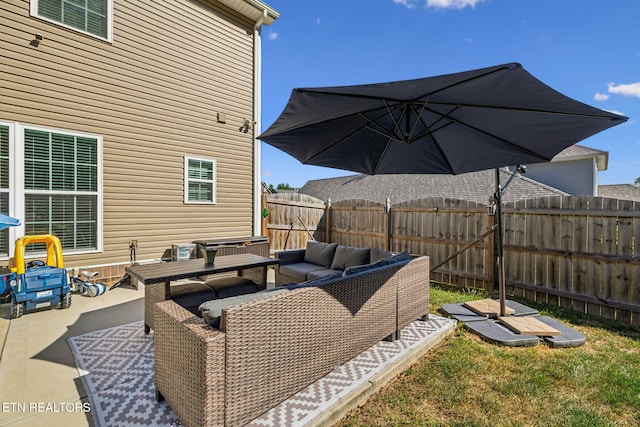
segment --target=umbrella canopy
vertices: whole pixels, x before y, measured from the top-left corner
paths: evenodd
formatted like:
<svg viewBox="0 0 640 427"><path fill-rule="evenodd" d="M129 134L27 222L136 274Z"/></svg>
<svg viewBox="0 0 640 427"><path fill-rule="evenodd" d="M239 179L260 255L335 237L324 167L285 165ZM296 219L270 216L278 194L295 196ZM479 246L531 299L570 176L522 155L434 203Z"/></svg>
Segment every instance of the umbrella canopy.
<svg viewBox="0 0 640 427"><path fill-rule="evenodd" d="M412 80L366 85L294 89L287 105L279 117L259 138L265 142L288 153L303 163L347 170L371 175L403 173L438 174L457 174L505 166L549 161L562 150L596 133L625 121L626 117L600 110L569 98L546 85L527 72L520 64L511 63L492 67L458 73Z"/></svg>
<svg viewBox="0 0 640 427"><path fill-rule="evenodd" d="M277 120L258 138L288 153L303 163L347 170L368 174L458 174L496 168L496 190L493 199L497 206L495 217L497 282L500 293L500 315L505 316L505 286L501 215L501 196L511 179L500 189L499 167L550 161L560 151L596 133L626 121L626 117L603 111L572 99L547 86L527 72L520 64L512 63L453 74L395 82L352 86L294 89L287 105Z"/></svg>
<svg viewBox="0 0 640 427"><path fill-rule="evenodd" d="M21 225L20 224L20 220L3 214L0 214L0 230L10 227L17 226Z"/></svg>

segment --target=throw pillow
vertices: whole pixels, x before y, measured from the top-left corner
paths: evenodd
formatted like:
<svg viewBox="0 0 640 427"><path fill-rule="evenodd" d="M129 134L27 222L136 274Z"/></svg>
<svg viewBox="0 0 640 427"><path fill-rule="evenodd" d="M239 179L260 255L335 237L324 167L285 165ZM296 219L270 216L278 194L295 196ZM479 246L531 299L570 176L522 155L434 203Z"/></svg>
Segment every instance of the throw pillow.
<svg viewBox="0 0 640 427"><path fill-rule="evenodd" d="M336 270L343 270L350 266L361 265L369 262L370 252L370 248L358 248L339 245L336 249L330 268Z"/></svg>
<svg viewBox="0 0 640 427"><path fill-rule="evenodd" d="M319 265L329 268L332 262L338 243L326 243L314 241L308 241L305 252L304 261L308 263Z"/></svg>
<svg viewBox="0 0 640 427"><path fill-rule="evenodd" d="M412 259L412 258L408 251L404 251L394 255L391 257L389 258L395 261L407 261Z"/></svg>
<svg viewBox="0 0 640 427"><path fill-rule="evenodd" d="M343 276L354 274L369 270L375 268L393 264L398 262L402 262L410 260L411 258L410 254L406 251L402 252L390 257L384 258L372 263L364 265L358 265L347 267L344 271Z"/></svg>
<svg viewBox="0 0 640 427"><path fill-rule="evenodd" d="M373 263L385 258L387 258L393 256L393 253L389 251L384 250L377 248L371 248L370 257L370 263Z"/></svg>

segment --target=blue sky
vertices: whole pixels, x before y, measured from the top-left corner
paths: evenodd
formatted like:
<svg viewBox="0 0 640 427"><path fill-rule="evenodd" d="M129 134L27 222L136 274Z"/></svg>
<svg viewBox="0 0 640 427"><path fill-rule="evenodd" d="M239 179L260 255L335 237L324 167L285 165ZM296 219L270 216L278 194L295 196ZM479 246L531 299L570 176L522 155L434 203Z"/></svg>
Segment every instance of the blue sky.
<svg viewBox="0 0 640 427"><path fill-rule="evenodd" d="M598 108L628 116L629 121L584 140L579 144L609 152L608 170L599 174L599 184L633 183L640 173L640 0L326 0L315 2L296 0L266 0L267 4L280 12L280 19L262 31L262 131L266 130L277 118L286 104L293 88L374 83L432 76L518 61L525 69L548 85L568 96ZM281 151L262 142L262 180L268 184L286 183L299 188L308 180L351 174L345 171L304 165Z"/></svg>

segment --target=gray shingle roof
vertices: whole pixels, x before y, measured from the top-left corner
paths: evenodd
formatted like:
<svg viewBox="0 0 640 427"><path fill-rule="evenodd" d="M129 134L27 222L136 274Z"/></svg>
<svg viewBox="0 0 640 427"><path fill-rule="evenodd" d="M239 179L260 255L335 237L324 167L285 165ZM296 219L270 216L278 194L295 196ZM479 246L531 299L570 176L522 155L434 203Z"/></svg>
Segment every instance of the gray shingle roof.
<svg viewBox="0 0 640 427"><path fill-rule="evenodd" d="M630 184L618 184L614 185L598 185L598 196L603 197L622 199L623 200L640 201L640 188L634 185Z"/></svg>
<svg viewBox="0 0 640 427"><path fill-rule="evenodd" d="M563 150L554 157L554 159L558 159L576 157L591 156L595 156L601 154L606 154L606 152L601 150L591 148L575 144Z"/></svg>
<svg viewBox="0 0 640 427"><path fill-rule="evenodd" d="M365 199L382 203L388 198L393 204L411 200L430 197L443 197L473 201L486 204L495 190L495 170L487 170L457 175L404 174L390 175L351 175L342 177L314 180L308 181L298 192L324 200L330 199L334 201L350 199ZM512 181L503 197L504 202L547 196L568 195L566 193L533 180L529 179L523 175ZM503 186L512 173L501 169L501 182Z"/></svg>

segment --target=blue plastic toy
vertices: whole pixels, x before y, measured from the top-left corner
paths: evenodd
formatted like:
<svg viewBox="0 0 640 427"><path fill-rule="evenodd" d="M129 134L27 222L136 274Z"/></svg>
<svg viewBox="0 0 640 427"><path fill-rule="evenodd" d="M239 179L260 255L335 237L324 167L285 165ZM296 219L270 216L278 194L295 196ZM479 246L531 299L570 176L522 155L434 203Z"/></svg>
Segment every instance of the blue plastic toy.
<svg viewBox="0 0 640 427"><path fill-rule="evenodd" d="M8 281L10 284L11 318L19 318L27 311L46 307L59 305L61 309L67 309L71 304L71 292L68 275L63 263L61 243L57 237L52 235L24 236L17 239L14 257L9 260L10 274L4 276L4 287ZM46 262L39 260L33 260L25 263L24 256L25 247L31 244L46 244Z"/></svg>

